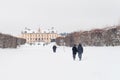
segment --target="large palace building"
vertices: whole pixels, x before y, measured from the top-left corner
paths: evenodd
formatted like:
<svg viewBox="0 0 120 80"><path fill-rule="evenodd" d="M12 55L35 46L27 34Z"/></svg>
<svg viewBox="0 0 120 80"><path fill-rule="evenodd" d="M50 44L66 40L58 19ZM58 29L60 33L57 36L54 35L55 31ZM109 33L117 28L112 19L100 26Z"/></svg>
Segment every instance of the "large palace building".
<svg viewBox="0 0 120 80"><path fill-rule="evenodd" d="M53 29L55 28L53 28L46 30L42 31L40 28L36 31L30 30L32 29L25 28L24 32L23 30L20 37L26 39L26 42L29 43L42 42L46 43L50 43L52 41L56 41L54 40L61 35L57 34L57 32Z"/></svg>

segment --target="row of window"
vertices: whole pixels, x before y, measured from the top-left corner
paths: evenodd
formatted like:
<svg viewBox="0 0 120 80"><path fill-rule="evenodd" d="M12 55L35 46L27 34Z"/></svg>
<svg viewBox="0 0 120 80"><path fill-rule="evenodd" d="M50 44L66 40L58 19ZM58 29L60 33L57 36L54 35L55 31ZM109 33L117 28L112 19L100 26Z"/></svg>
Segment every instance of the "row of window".
<svg viewBox="0 0 120 80"><path fill-rule="evenodd" d="M43 35L37 34L39 35L35 34L37 35L33 34L23 34L23 36L36 37L45 37L43 36L47 37L52 36L57 36L57 34L48 34L50 35L42 34Z"/></svg>
<svg viewBox="0 0 120 80"><path fill-rule="evenodd" d="M50 40L52 38L27 38L28 41L34 40L35 41L47 40Z"/></svg>
<svg viewBox="0 0 120 80"><path fill-rule="evenodd" d="M52 37L37 37L39 38L57 38L54 36L50 36ZM36 37L35 37L23 36L23 38L33 38L31 39L36 38Z"/></svg>

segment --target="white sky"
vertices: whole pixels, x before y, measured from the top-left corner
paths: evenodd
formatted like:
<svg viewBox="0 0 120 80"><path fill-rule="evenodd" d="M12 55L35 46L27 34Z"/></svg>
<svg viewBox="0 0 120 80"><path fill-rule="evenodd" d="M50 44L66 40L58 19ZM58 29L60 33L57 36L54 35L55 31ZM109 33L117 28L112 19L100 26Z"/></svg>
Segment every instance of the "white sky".
<svg viewBox="0 0 120 80"><path fill-rule="evenodd" d="M80 30L84 30L94 28L99 28L104 27L107 25L115 25L119 23L120 21L120 1L118 0L18 0L0 0L0 32L5 33L16 34L20 34L20 31L24 29L24 27L27 27L32 29L36 29L40 27L46 28L55 27L55 29L59 32L70 32Z"/></svg>

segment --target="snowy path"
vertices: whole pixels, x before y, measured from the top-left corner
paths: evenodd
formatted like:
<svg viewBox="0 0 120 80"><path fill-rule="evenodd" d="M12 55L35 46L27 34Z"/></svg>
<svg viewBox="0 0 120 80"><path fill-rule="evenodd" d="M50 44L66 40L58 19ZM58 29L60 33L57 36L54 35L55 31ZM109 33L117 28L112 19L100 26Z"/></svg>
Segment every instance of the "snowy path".
<svg viewBox="0 0 120 80"><path fill-rule="evenodd" d="M119 77L120 71L120 51L120 47L85 47L84 49L83 60L79 62L77 57L76 61L73 61L72 58L71 48L67 47L58 47L57 52L55 53L53 53L51 48L52 46L53 45L46 46L44 47L39 45L35 46L31 46L25 45L27 46L23 46L17 49L0 49L0 80L120 80L120 75Z"/></svg>

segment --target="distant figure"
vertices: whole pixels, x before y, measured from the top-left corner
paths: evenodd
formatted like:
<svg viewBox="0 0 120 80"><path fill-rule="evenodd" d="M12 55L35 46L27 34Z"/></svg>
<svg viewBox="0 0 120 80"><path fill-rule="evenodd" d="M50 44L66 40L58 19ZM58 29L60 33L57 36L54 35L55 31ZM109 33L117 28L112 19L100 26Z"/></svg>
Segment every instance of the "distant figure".
<svg viewBox="0 0 120 80"><path fill-rule="evenodd" d="M75 60L77 52L77 49L75 43L74 46L72 48L73 60Z"/></svg>
<svg viewBox="0 0 120 80"><path fill-rule="evenodd" d="M53 52L55 53L56 52L56 48L57 48L55 44L53 47Z"/></svg>
<svg viewBox="0 0 120 80"><path fill-rule="evenodd" d="M79 44L78 47L78 55L80 61L82 58L83 48L81 44Z"/></svg>
<svg viewBox="0 0 120 80"><path fill-rule="evenodd" d="M45 43L42 45L45 46Z"/></svg>

